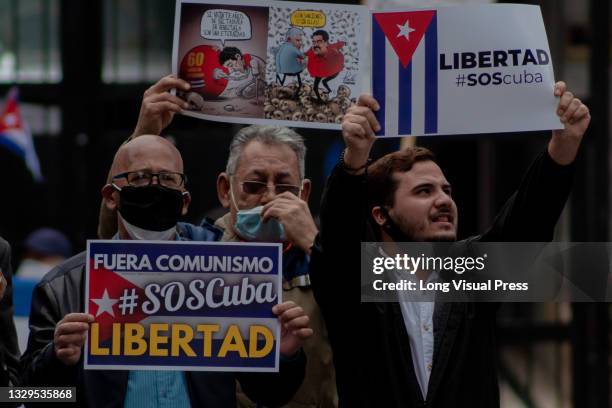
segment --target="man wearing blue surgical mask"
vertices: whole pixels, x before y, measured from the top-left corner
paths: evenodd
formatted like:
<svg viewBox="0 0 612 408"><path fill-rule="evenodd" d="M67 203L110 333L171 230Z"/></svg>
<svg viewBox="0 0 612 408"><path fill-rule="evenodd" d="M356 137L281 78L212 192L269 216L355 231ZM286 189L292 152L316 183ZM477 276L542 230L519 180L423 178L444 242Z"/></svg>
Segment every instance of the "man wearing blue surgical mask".
<svg viewBox="0 0 612 408"><path fill-rule="evenodd" d="M306 151L302 138L296 133L288 128L271 126L249 126L241 130L232 140L226 170L218 176L217 185L218 196L222 205L230 210L229 214L222 218L217 222L225 231L226 238L235 235L246 241L275 242L284 242L288 245L294 245L308 254L317 234L317 228L310 213L307 203L311 188L310 180L304 178L304 159Z"/></svg>
<svg viewBox="0 0 612 408"><path fill-rule="evenodd" d="M315 332L303 345L307 360L306 374L302 385L286 408L312 406L333 408L337 406L337 395L332 357L326 329L310 286L310 249L318 232L307 203L311 189L311 181L305 178L305 160L306 150L302 137L288 128L269 126L248 126L238 132L231 142L226 170L217 177L217 193L221 204L230 211L214 224L224 230L222 241L279 242L284 243L283 262L283 300L292 301L303 309L310 319L309 325ZM184 101L169 93L170 89L188 90L190 84L172 75L163 78L145 92L137 125L131 138L146 134L160 134L171 122L174 114L187 107ZM116 214L102 206L98 231L100 238L111 238L116 232ZM257 406L242 393L238 391L238 406L242 408Z"/></svg>
<svg viewBox="0 0 612 408"><path fill-rule="evenodd" d="M337 396L334 381L335 376L331 361L331 351L322 318L310 286L309 254L318 231L307 203L311 189L311 182L305 176L305 162L306 148L300 135L287 127L253 125L243 128L235 135L230 144L229 155L225 171L217 177L217 191L219 200L224 207L229 209L229 213L217 220L214 225L224 230L222 241L279 242L284 243L283 264L283 299L292 301L303 308L311 319L310 323L315 335L305 342L304 349L308 358L305 381L287 407L317 406L332 407L337 405ZM239 392L239 407L256 407Z"/></svg>

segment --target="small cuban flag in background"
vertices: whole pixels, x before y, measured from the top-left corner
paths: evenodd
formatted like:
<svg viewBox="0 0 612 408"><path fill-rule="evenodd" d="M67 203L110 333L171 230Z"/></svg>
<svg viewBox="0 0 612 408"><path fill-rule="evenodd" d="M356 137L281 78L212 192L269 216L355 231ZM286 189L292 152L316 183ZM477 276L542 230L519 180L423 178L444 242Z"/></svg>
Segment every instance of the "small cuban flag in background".
<svg viewBox="0 0 612 408"><path fill-rule="evenodd" d="M0 146L7 149L22 158L36 181L41 182L42 178L39 161L35 150L31 134L20 111L18 101L18 88L12 87L8 94L3 112L0 116Z"/></svg>
<svg viewBox="0 0 612 408"><path fill-rule="evenodd" d="M372 12L372 85L373 95L382 107L376 114L382 129L377 135L388 137L434 134L438 133L438 74L437 57L438 51L436 10L424 10L408 12Z"/></svg>

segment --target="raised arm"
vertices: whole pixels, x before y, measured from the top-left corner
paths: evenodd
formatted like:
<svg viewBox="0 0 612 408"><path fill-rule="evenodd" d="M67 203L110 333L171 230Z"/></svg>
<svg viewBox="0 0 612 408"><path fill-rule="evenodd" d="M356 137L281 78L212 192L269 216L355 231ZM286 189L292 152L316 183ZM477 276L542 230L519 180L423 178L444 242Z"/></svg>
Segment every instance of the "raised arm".
<svg viewBox="0 0 612 408"><path fill-rule="evenodd" d="M159 135L171 122L175 113L179 113L184 109L188 109L188 103L180 98L168 92L173 89L177 89L183 91L188 91L190 87L189 83L173 75L169 75L162 78L156 83L146 90L144 94L137 123L133 133L128 140L134 137L146 134Z"/></svg>
<svg viewBox="0 0 612 408"><path fill-rule="evenodd" d="M560 81L555 84L554 94L560 98L557 110L557 114L564 125L564 129L560 130L554 130L547 149L550 156L558 165L568 165L573 163L584 135L587 129L591 119L588 107L584 104L569 91L568 92L566 82Z"/></svg>
<svg viewBox="0 0 612 408"><path fill-rule="evenodd" d="M133 133L126 140L126 142L136 137L147 134L158 135L171 123L175 113L179 113L184 109L188 109L188 103L176 96L170 94L169 90L176 89L186 91L190 89L189 83L173 75L169 75L162 78L156 83L146 90L144 94L137 123ZM99 238L104 239L111 239L117 231L117 223L116 212L107 209L102 200L100 207L98 227L97 233ZM111 183L111 175L109 171L107 179L107 183Z"/></svg>
<svg viewBox="0 0 612 408"><path fill-rule="evenodd" d="M366 198L365 183L365 169L369 159L371 149L376 139L375 133L380 127L372 111L380 109L378 103L369 95L361 95L356 105L350 107L344 117L342 124L342 135L346 146L341 161L333 170L324 189L321 208L321 242L326 250L331 250L347 241L359 242L363 239L364 227L367 219L364 215Z"/></svg>
<svg viewBox="0 0 612 408"><path fill-rule="evenodd" d="M481 239L487 241L549 241L553 238L554 229L569 195L574 171L573 163L590 120L589 109L568 90L564 82L558 82L555 86L554 93L560 98L557 113L565 129L553 131L547 150L538 156L525 175L518 189L506 203L496 218L492 227Z"/></svg>

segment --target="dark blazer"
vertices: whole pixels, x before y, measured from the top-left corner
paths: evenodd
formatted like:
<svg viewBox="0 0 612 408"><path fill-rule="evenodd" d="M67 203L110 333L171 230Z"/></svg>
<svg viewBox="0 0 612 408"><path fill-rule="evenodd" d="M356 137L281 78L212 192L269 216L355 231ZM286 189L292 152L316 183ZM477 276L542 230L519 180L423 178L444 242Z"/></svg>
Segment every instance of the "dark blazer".
<svg viewBox="0 0 612 408"><path fill-rule="evenodd" d="M321 234L312 252L311 277L314 292L327 324L334 357L341 407L473 407L489 408L499 406L499 390L497 377L496 304L480 303L436 303L434 311L434 358L426 399L422 395L414 370L408 337L399 303L360 303L360 242L376 241L368 222L366 202L367 193L364 176L352 176L337 166L328 180L323 197L321 217ZM552 240L554 228L570 192L574 166L559 166L544 152L532 163L519 188L502 209L490 230L484 234L455 244L461 246L472 240L496 242L527 241L542 242Z"/></svg>
<svg viewBox="0 0 612 408"><path fill-rule="evenodd" d="M34 291L30 316L30 333L27 350L22 357L23 372L22 386L70 386L77 387L77 403L69 406L82 407L123 407L128 379L129 371L101 370L83 370L83 360L73 366L67 366L58 360L54 352L53 339L55 326L67 313L84 311L85 275L85 252L69 259L48 273L36 287ZM293 360L280 361L280 373L239 373L185 372L192 407L223 408L236 406L235 380L239 381L243 390L252 400L269 407L279 406L288 402L303 381L306 359L302 351ZM31 406L40 407L40 402Z"/></svg>
<svg viewBox="0 0 612 408"><path fill-rule="evenodd" d="M16 332L13 319L13 304L12 297L13 293L12 284L12 275L10 259L10 245L0 237L0 269L4 277L7 281L7 287L4 295L0 302L0 386L18 385L19 369L19 358L20 354Z"/></svg>

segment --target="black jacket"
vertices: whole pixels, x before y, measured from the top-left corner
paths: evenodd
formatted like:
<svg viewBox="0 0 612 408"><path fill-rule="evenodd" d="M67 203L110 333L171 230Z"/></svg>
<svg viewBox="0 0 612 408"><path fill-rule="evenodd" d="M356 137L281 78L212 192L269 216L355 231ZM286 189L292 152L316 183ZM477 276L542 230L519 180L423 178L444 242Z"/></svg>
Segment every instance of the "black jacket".
<svg viewBox="0 0 612 408"><path fill-rule="evenodd" d="M54 352L53 336L56 323L70 312L84 312L85 274L85 252L68 260L47 274L34 290L30 315L30 333L27 350L22 357L23 372L22 386L76 386L78 403L69 406L92 407L122 407L126 393L129 371L101 370L83 370L83 359L74 366L67 366L58 360ZM192 407L220 408L235 407L235 380L239 381L245 393L253 400L267 406L279 406L290 400L302 382L305 368L305 357L301 350L299 356L289 361L281 360L279 373L247 373L185 372ZM33 405L39 408L40 402Z"/></svg>
<svg viewBox="0 0 612 408"><path fill-rule="evenodd" d="M12 300L12 277L10 257L10 245L0 237L0 269L7 282L6 292L0 302L0 386L18 385L19 367L19 359L20 353L13 318L13 314L14 308Z"/></svg>
<svg viewBox="0 0 612 408"><path fill-rule="evenodd" d="M367 193L363 176L351 176L337 166L328 180L323 197L321 217L321 234L313 252L311 277L315 294L327 324L335 362L341 407L480 407L487 408L499 406L495 317L498 305L483 303L436 303L434 313L434 360L428 387L427 399L423 399L413 367L409 340L398 303L360 303L360 242L376 241L367 221L365 200ZM494 242L505 241L548 241L552 239L554 228L570 192L573 166L558 166L545 152L531 165L519 188L502 209L490 230L484 234L470 239ZM465 245L464 240L455 245Z"/></svg>

